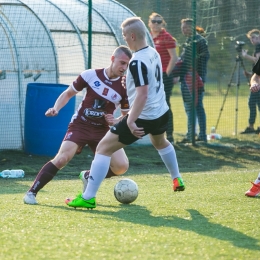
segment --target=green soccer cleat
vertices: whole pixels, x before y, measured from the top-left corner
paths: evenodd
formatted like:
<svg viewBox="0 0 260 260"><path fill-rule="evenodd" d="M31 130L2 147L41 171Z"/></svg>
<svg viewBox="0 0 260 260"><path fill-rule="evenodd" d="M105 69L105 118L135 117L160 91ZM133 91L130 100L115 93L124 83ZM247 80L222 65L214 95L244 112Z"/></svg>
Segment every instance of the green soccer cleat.
<svg viewBox="0 0 260 260"><path fill-rule="evenodd" d="M183 181L182 178L178 177L179 178L175 178L173 181L173 188L174 192L180 191L184 191L185 190L185 186Z"/></svg>
<svg viewBox="0 0 260 260"><path fill-rule="evenodd" d="M90 200L86 200L81 196L77 196L76 198L71 201L70 201L66 204L71 207L77 208L78 207L92 209L92 208L96 208L96 199L94 198L88 199Z"/></svg>
<svg viewBox="0 0 260 260"><path fill-rule="evenodd" d="M73 200L74 199L70 198L66 198L64 202L65 202L65 204L69 205L67 204ZM77 198L82 196L82 195L81 191L76 197Z"/></svg>

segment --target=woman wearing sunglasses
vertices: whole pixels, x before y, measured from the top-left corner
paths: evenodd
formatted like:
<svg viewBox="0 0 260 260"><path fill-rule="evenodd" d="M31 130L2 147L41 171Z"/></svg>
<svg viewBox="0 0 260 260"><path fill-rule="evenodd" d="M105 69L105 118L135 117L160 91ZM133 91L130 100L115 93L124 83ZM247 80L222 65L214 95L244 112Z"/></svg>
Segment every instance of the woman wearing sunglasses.
<svg viewBox="0 0 260 260"><path fill-rule="evenodd" d="M173 114L171 110L170 98L173 87L173 76L172 71L175 64L178 58L176 51L177 44L175 38L171 34L166 31L165 26L166 28L166 23L164 19L160 14L156 13L152 13L149 17L148 25L154 42L155 47L161 58L163 71L163 81L165 90L166 98L167 103L170 109L168 127L167 134L167 138L170 142L174 143L173 134Z"/></svg>

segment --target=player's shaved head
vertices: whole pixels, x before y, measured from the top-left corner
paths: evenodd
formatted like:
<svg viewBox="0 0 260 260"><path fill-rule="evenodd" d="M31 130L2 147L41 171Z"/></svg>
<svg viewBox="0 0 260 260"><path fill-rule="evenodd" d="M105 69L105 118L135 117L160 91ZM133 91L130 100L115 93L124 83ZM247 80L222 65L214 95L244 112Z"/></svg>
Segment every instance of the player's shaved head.
<svg viewBox="0 0 260 260"><path fill-rule="evenodd" d="M144 23L141 19L140 17L132 17L127 19L121 24L121 28L127 32L128 33L134 33L138 39L145 39L146 37L146 27Z"/></svg>
<svg viewBox="0 0 260 260"><path fill-rule="evenodd" d="M126 46L125 45L121 45L115 49L112 55L116 57L117 57L123 53L129 57L130 60L132 57L132 53L130 49Z"/></svg>

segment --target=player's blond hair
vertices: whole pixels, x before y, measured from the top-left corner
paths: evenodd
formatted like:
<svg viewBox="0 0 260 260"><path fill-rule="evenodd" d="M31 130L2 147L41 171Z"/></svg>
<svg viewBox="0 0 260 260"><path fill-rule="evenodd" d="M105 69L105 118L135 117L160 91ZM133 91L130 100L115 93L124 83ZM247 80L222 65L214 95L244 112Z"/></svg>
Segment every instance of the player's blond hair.
<svg viewBox="0 0 260 260"><path fill-rule="evenodd" d="M127 30L127 32L130 31L134 33L138 39L145 39L146 37L146 27L144 23L141 19L140 17L130 17L132 18L128 18L122 22L124 23L121 24L121 28Z"/></svg>

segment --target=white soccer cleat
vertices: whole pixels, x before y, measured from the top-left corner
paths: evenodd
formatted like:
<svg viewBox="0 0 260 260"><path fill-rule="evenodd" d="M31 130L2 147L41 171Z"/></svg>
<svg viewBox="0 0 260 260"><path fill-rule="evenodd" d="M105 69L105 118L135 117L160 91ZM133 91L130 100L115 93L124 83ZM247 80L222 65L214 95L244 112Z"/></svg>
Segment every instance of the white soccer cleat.
<svg viewBox="0 0 260 260"><path fill-rule="evenodd" d="M27 192L24 197L23 199L25 204L29 204L33 205L38 204L36 200L36 197L34 193L32 192Z"/></svg>

